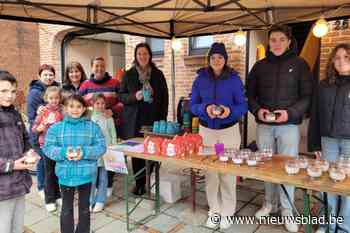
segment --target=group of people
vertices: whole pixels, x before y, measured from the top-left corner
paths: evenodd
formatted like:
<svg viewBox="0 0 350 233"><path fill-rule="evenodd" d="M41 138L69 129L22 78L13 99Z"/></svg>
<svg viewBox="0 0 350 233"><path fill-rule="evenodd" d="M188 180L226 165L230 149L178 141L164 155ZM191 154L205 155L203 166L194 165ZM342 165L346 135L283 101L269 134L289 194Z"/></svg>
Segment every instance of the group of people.
<svg viewBox="0 0 350 233"><path fill-rule="evenodd" d="M61 233L90 233L90 212L97 212L102 211L108 198L112 193L113 177L114 173L106 171L102 157L106 151L107 146L117 144L117 137L124 139L140 136L139 132L142 125L152 125L154 121L166 120L168 109L168 91L165 77L152 61L152 51L147 43L139 43L135 49L133 66L124 74L122 82L112 77L106 72L105 61L102 57L95 57L91 63L91 76L88 80L81 64L77 62L72 62L67 66L62 86L55 81L55 69L50 65L44 64L39 67L38 78L31 82L27 99L27 114L29 122L29 133L19 113L15 110L14 104L16 96L17 81L13 75L6 71L0 71L0 208L0 215L3 219L0 224L0 232L7 233L23 233L25 195L29 192L32 183L27 169L33 168L33 164L26 162L29 154L34 155L38 161L36 166L37 180L37 187L39 194L45 201L45 206L48 212L56 211L58 205L62 205L60 220ZM145 193L145 179L142 172L137 179L134 195L141 195ZM74 224L74 210L73 205L75 192L78 192L79 219L77 225ZM136 158L133 163L134 174L144 168L146 162ZM143 97L144 90L148 91L149 95L147 99Z"/></svg>
<svg viewBox="0 0 350 233"><path fill-rule="evenodd" d="M311 117L308 132L308 143L309 151L314 152L319 157L331 162L338 160L340 156L350 157L350 44L339 44L333 50L329 58L326 71L326 78L320 82L314 79L307 63L297 55L296 45L289 27L282 25L272 27L268 33L268 51L265 58L256 62L248 74L246 86L246 98L243 85L237 73L227 65L228 56L224 43L214 43L211 47L208 54L208 67L199 70L198 75L193 84L190 105L191 112L198 117L200 122L199 133L203 138L204 145L212 146L219 141L231 148L239 149L241 139L237 123L248 110L254 115L257 123L256 129L257 145L260 150L270 148L275 153L292 157L298 157L300 137L299 126L307 116ZM236 176L216 172L206 171L206 191L209 208L207 227L225 229L229 228L231 224L229 217L234 215L236 207ZM279 185L265 182L265 196L263 205L254 215L258 219L280 211L282 218L291 219L294 213L290 202L294 202L294 186L285 185L287 196ZM330 224L330 232L339 232L350 233L350 197L328 194L328 205L332 216L341 216L345 219L341 225ZM290 232L298 232L298 225L292 221L284 221L285 229ZM326 233L327 226L320 225L316 233ZM218 223L217 214L221 217Z"/></svg>
<svg viewBox="0 0 350 233"><path fill-rule="evenodd" d="M31 186L31 179L27 170L33 166L25 160L30 151L40 158L37 164L37 187L45 202L47 211L55 211L58 205L62 205L60 220L61 233L88 233L90 229L90 212L100 212L112 192L113 174L106 171L102 157L108 145L117 144L117 136L123 139L138 137L142 126L151 125L156 121L167 119L169 98L167 84L163 73L152 61L152 51L145 42L135 46L133 66L125 72L121 83L106 72L105 62L102 57L94 58L91 63L91 78L87 78L80 63L74 61L67 67L62 87L55 80L55 69L49 65L42 65L39 69L37 80L32 81L27 100L28 119L30 124L29 136L20 114L14 108L17 82L13 75L6 71L0 71L0 219L0 233L23 233L23 228L25 197ZM203 138L204 145L212 146L220 140L226 147L240 149L241 139L238 122L249 110L256 118L258 148L273 148L274 152L293 157L298 157L300 134L298 126L306 115L310 116L308 144L309 149L328 161L336 161L340 155L350 156L350 61L350 44L340 44L333 50L328 61L326 79L320 82L314 80L306 62L298 57L291 31L287 26L274 26L268 32L268 51L265 58L256 62L248 76L246 90L237 72L228 65L228 55L224 43L213 43L208 53L208 66L200 69L192 86L190 105L191 113L199 117L199 133ZM206 171L206 191L209 208L207 227L225 229L232 225L228 218L236 213L236 179L233 175ZM263 206L254 215L259 218L281 210L281 215L287 217L293 216L293 209L285 194L277 184L265 183L265 198ZM345 221L341 226L331 225L330 232L350 232L350 198L328 194L328 202L332 214L344 216ZM143 195L145 191L145 174L139 171L145 167L145 161L141 159L132 159L134 173L140 173L136 180L135 195ZM79 220L75 229L74 222L73 204L75 190L79 196ZM298 232L298 224L289 221L284 224L288 232ZM285 186L292 203L294 200L294 186ZM319 226L318 233L326 232L326 226ZM220 215L220 222L213 221L213 215Z"/></svg>

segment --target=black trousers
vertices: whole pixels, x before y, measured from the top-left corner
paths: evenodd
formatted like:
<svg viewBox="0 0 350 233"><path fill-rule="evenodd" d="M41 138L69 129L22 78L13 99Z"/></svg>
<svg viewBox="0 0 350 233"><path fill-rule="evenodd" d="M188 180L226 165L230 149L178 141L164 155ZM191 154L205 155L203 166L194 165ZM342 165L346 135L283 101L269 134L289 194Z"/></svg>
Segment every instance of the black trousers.
<svg viewBox="0 0 350 233"><path fill-rule="evenodd" d="M75 187L70 187L62 185L61 186L62 199L63 199L62 209L60 219L61 233L90 233L90 212L89 207L90 203L89 198L90 200L91 183L86 184ZM74 195L76 189L78 192L78 198L79 218L77 226L74 232Z"/></svg>
<svg viewBox="0 0 350 233"><path fill-rule="evenodd" d="M145 168L146 164L145 160L144 159L136 158L132 158L132 166L134 174L138 173L141 169ZM138 189L145 188L146 180L146 170L145 170L139 174L135 179L136 179L136 188ZM150 170L150 172L151 174L157 162L153 162L151 160Z"/></svg>
<svg viewBox="0 0 350 233"><path fill-rule="evenodd" d="M112 188L113 186L113 181L115 173L111 171L107 171L108 181L107 188Z"/></svg>
<svg viewBox="0 0 350 233"><path fill-rule="evenodd" d="M52 160L45 156L43 156L44 161L45 177L44 187L45 197L45 203L47 204L51 203L55 203L57 199L61 198L60 189L57 176L56 176L55 172L55 168L56 162Z"/></svg>

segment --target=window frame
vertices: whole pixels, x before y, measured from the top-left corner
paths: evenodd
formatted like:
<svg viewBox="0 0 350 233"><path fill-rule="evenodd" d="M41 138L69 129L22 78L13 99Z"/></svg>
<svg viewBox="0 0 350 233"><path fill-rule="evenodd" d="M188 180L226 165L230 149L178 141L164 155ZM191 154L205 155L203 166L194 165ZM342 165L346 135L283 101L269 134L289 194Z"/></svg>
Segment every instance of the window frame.
<svg viewBox="0 0 350 233"><path fill-rule="evenodd" d="M207 54L209 50L211 45L207 46L209 47L204 47L198 48L194 46L196 38L201 36L197 36L195 37L190 37L189 40L189 55L205 55ZM213 38L213 44L214 42L214 37L211 35L207 35L210 36Z"/></svg>
<svg viewBox="0 0 350 233"><path fill-rule="evenodd" d="M146 42L150 47L152 52L152 56L155 57L159 57L164 56L165 46L165 40L160 38L146 37ZM164 41L163 42L163 49L159 51L153 51L152 48L152 43L151 41L155 39Z"/></svg>

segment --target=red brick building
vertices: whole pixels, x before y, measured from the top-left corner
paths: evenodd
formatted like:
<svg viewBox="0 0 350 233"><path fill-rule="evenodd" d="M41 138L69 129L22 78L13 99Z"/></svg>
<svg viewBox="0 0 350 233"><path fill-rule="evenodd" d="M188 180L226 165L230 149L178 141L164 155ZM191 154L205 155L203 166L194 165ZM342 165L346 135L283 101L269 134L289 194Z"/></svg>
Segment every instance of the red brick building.
<svg viewBox="0 0 350 233"><path fill-rule="evenodd" d="M38 26L37 24L0 20L0 26L1 30L0 39L0 69L8 70L10 72L15 75L19 82L19 97L17 101L22 107L24 102L24 97L27 92L30 81L37 76L38 67L40 63L39 54L39 39Z"/></svg>

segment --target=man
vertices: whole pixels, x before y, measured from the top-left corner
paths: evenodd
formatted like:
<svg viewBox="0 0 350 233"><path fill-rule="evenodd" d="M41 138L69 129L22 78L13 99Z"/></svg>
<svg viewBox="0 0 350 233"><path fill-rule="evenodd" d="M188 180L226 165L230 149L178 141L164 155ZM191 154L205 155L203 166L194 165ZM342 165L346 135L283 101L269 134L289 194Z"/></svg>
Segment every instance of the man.
<svg viewBox="0 0 350 233"><path fill-rule="evenodd" d="M248 76L248 102L250 112L255 115L257 123L257 143L260 150L267 148L273 149L275 153L293 157L297 157L298 153L300 134L298 125L302 122L304 114L309 108L312 91L312 83L311 74L308 66L305 61L297 56L295 49L290 49L291 46L292 36L290 29L286 26L275 26L268 32L269 44L269 50L266 57L255 64ZM282 206L281 216L293 216L292 207L282 189L277 184L265 183L265 202L262 208L256 213L256 217L268 216L272 212L277 211L278 204ZM286 222L285 227L290 232L297 232L298 228L297 224L293 222ZM294 187L286 185L286 190L292 203L294 200Z"/></svg>

